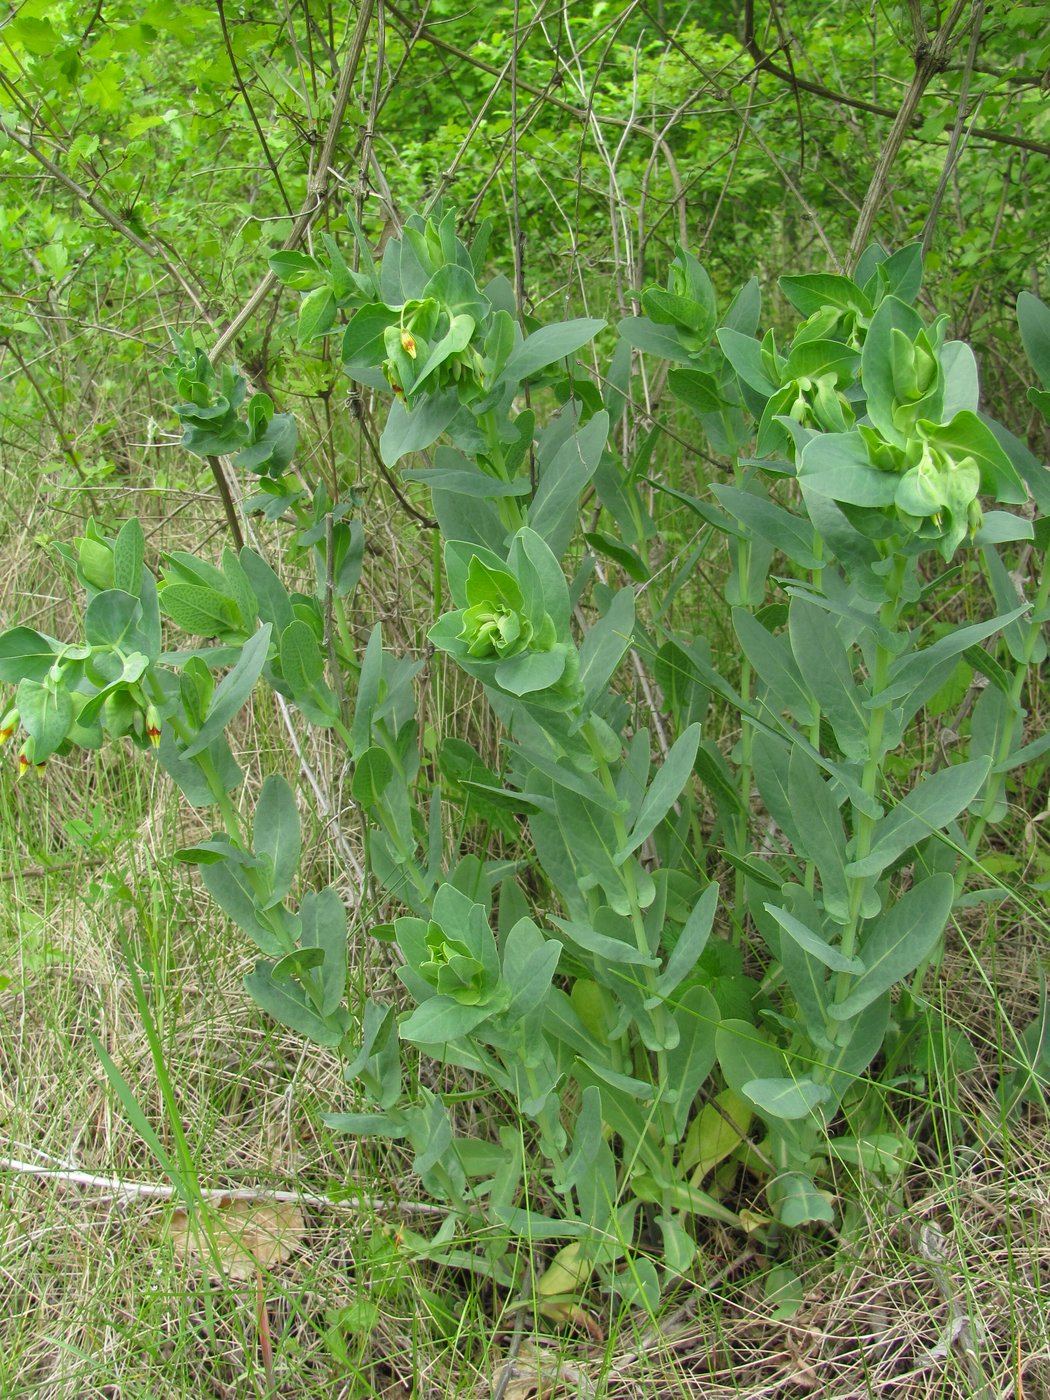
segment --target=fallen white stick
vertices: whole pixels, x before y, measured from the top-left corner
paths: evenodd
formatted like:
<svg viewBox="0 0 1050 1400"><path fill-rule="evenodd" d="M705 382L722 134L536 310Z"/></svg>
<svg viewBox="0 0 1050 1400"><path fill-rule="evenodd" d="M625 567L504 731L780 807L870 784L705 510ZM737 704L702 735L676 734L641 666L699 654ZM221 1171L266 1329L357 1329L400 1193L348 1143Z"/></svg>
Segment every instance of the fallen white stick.
<svg viewBox="0 0 1050 1400"><path fill-rule="evenodd" d="M400 1200L394 1205L375 1197L350 1197L343 1200L334 1200L322 1195L281 1190L268 1191L258 1188L201 1188L196 1193L201 1200L211 1202L240 1201L283 1202L325 1209L391 1211L406 1214L444 1215L445 1211L439 1206ZM0 1157L0 1169L68 1183L97 1190L110 1192L128 1198L168 1200L182 1195L177 1188L169 1184L130 1181L122 1178L92 1173L70 1167L50 1167L14 1158Z"/></svg>

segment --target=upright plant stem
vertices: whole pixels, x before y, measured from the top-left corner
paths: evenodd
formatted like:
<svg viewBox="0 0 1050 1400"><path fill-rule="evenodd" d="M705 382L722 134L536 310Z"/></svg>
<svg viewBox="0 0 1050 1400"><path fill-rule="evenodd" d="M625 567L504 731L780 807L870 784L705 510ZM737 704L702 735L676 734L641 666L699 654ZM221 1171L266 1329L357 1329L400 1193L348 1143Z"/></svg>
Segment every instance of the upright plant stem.
<svg viewBox="0 0 1050 1400"><path fill-rule="evenodd" d="M884 761L883 742L889 702L883 702L872 709L868 729L868 753L861 780L862 791L874 799L881 787ZM849 897L848 921L842 936L841 952L847 959L855 956L863 919L863 904L870 876L848 877ZM901 589L907 565L907 556L897 555L887 585L887 597L879 613L880 627L885 631L893 631L899 618ZM893 652L879 640L877 644L871 684L871 698L876 701L885 691ZM854 860L861 861L870 853L872 837L876 822L866 811L856 811L856 842ZM835 998L840 1001L847 995L851 973L838 972ZM840 1033L850 1023L844 1022L837 1027Z"/></svg>
<svg viewBox="0 0 1050 1400"><path fill-rule="evenodd" d="M736 838L736 855L745 860L749 851L752 773L753 729L745 717L742 721L740 745L741 759L739 774L739 792L741 808L737 823ZM736 542L736 564L739 604L743 608L753 608L750 586L751 546L749 539L738 538ZM742 870L737 867L734 878L734 915L732 923L734 945L739 946L743 935L743 910L745 906L745 878ZM739 688L744 710L751 705L752 670L750 661L745 654L741 660ZM744 477L738 462L734 472L737 489L744 489Z"/></svg>
<svg viewBox="0 0 1050 1400"><path fill-rule="evenodd" d="M1008 710L993 760L993 768L988 780L987 790L967 839L967 851L970 858L975 858L994 810L1001 798L1006 782L1006 773L997 771L1012 751L1016 734L1023 717L1022 695L1041 633L1041 624L1035 622L1030 624L1025 640L1022 659L1016 663L1008 699ZM1050 594L1050 566L1045 559L1033 611L1037 619L1045 612ZM960 888L967 875L969 861L961 865L957 878L957 888Z"/></svg>
<svg viewBox="0 0 1050 1400"><path fill-rule="evenodd" d="M85 484L85 490L93 512L98 514L98 505L89 485L79 455L66 435L54 406L22 354L14 338L9 338L4 342L11 351L30 385L39 399L57 437L62 451L69 461L80 481Z"/></svg>
<svg viewBox="0 0 1050 1400"><path fill-rule="evenodd" d="M657 1117L663 1143L668 1150L677 1140L671 1107L666 1100L666 1092L670 1085L666 1049L654 1051L656 1063ZM624 892L629 903L631 919L638 951L648 957L650 950L633 870L629 858L621 870ZM657 1037L666 1042L667 1023L666 1008L658 993L654 968L645 965L641 970L648 998L655 1002L650 1012ZM609 765L597 744L588 736L588 742L597 763L599 780L611 798L618 797ZM614 834L619 845L625 846L629 837L622 817L615 811L613 815ZM664 1202L664 1212L669 1215L673 1208L669 1192Z"/></svg>
<svg viewBox="0 0 1050 1400"><path fill-rule="evenodd" d="M244 547L245 542L232 493L222 462L218 456L208 456L207 461L218 489L231 535L238 552Z"/></svg>
<svg viewBox="0 0 1050 1400"><path fill-rule="evenodd" d="M819 753L821 749L820 709L816 706L809 729L809 740L814 749ZM814 894L816 879L816 863L812 858L806 861L805 874L805 888L810 895ZM823 591L823 568L816 568L811 571L811 580L815 595L819 596ZM814 531L814 556L820 559L822 552L822 545L819 534Z"/></svg>
<svg viewBox="0 0 1050 1400"><path fill-rule="evenodd" d="M209 753L205 752L196 756L194 760L207 782L222 816L224 827L232 839L241 842L243 833L241 817L224 786ZM166 701L164 691L151 672L147 672L144 683L153 704L161 711ZM188 744L193 736L177 714L167 721L178 738Z"/></svg>
<svg viewBox="0 0 1050 1400"><path fill-rule="evenodd" d="M511 479L506 465L506 461L499 433L499 425L495 412L491 411L478 420L485 431L487 440L487 458L492 468L492 473L498 480L506 482ZM521 509L515 497L498 497L497 506L501 522L509 531L515 531L523 525L524 521Z"/></svg>

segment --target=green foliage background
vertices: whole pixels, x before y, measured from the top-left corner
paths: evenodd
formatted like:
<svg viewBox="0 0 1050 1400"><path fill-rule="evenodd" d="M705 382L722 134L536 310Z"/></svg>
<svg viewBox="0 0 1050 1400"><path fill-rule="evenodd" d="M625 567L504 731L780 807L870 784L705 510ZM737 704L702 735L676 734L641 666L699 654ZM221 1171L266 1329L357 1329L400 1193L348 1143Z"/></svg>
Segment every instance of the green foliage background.
<svg viewBox="0 0 1050 1400"><path fill-rule="evenodd" d="M647 281L661 280L677 239L697 250L723 290L756 273L766 286L784 269L829 268L844 256L887 131L938 21L930 6L655 4L493 5L482 13L442 0L421 11L385 4L374 9L331 161L327 205L315 224L338 234L347 202L373 237L388 232L397 215L444 196L466 212L468 226L484 214L496 219L493 255L502 261L520 236L521 280L533 306L625 312ZM114 463L141 432L112 411L128 384L125 363L149 379L175 328L213 337L245 301L305 203L357 12L348 6L298 4L264 13L251 4L59 4L27 0L0 27L2 322L47 386L85 469ZM1044 6L962 7L978 27L975 45L958 25L941 71L932 74L879 206L876 230L888 247L921 238L947 160L950 164L929 246L927 285L960 334L987 356L985 378L1005 389L1018 362L1011 301L1023 285L1036 292L1048 235L1044 190L1050 138L1045 91L1049 37ZM284 332L287 307L269 298L238 340L240 360L284 394L310 396L333 387L335 373L292 352ZM2 398L7 425L34 422L40 408L24 374L5 375ZM71 426L66 403L98 405L89 428Z"/></svg>

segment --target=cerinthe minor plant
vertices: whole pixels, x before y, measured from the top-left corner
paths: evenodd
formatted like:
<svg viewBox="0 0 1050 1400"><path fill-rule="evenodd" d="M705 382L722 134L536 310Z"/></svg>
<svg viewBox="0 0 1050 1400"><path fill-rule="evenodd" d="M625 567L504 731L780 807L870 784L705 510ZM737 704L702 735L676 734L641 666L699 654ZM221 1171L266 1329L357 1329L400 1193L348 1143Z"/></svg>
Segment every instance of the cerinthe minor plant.
<svg viewBox="0 0 1050 1400"><path fill-rule="evenodd" d="M512 1287L524 1253L547 1240L556 1252L538 1286L549 1316L564 1318L591 1277L628 1301L649 1301L693 1263L698 1220L767 1232L836 1220L835 1162L894 1178L912 1152L906 1117L886 1118L887 1089L873 1065L899 1071L925 1008L923 990L987 825L999 817L1008 773L1047 747L1024 733L1024 677L1045 651L1046 569L1031 602L1016 599L1000 551L1029 540L1042 569L1050 476L1018 442L979 412L974 355L914 309L921 271L917 250L866 253L854 276L783 277L781 289L801 319L786 347L758 333L762 301L753 281L721 313L710 279L685 250L626 323L599 392L574 359L604 323L580 319L522 330L508 281L485 277L485 237L465 247L451 216L412 220L375 264L359 234L359 271L326 236L324 256L277 254L274 271L300 293L299 341L337 336L348 376L391 401L379 448L386 468L429 490L450 604L429 630L430 645L481 686L503 736L497 769L456 735L443 736L433 777L421 766L413 663L389 653L377 626L359 652L346 609L362 568L364 534L348 482L312 482L297 468L295 423L183 340L170 373L187 448L204 459L225 455L259 482L250 506L290 534L286 556L313 574L306 591L294 592L255 550L226 551L218 563L172 552L154 577L135 521L110 540L92 525L69 558L88 597L82 640L68 644L21 627L0 637L0 678L18 686L3 732L23 727L22 765L126 736L149 748L192 804L217 812L216 834L181 854L262 955L246 986L269 1015L342 1057L350 1102L327 1117L335 1129L402 1141L425 1191L448 1207L446 1224L418 1249ZM244 780L224 731L261 682L346 749L371 875L388 891L393 919L373 932L394 945L402 994L346 1005L346 913L335 890L298 887L301 834L297 797L283 776L267 777L248 823L231 796ZM726 538L726 592L741 660L729 664L679 618L689 571L652 577L653 502L674 498ZM727 475L697 495L663 479L657 458L622 458L635 354L670 360L669 385ZM963 748L935 772L901 766L929 700L961 665L986 678ZM405 1088L405 1049L464 1071L493 1109L487 1134L464 1134L451 1095ZM995 606L936 632L933 615L963 571L975 597L985 579ZM1024 302L1021 323L1038 373L1050 374L1045 308ZM660 687L640 704L620 679L628 650ZM499 859L472 850L477 819L502 835ZM162 617L196 641L178 651L162 650ZM730 751L714 739L728 708L740 733ZM527 381L533 403L561 402L543 422L520 402ZM1009 512L1033 497L1039 516Z"/></svg>

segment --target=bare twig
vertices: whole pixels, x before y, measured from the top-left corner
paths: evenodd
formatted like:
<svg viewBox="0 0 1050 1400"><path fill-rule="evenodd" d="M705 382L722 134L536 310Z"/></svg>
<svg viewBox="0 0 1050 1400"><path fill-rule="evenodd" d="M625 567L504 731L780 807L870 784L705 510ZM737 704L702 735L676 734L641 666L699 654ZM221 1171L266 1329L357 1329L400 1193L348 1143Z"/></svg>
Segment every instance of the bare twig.
<svg viewBox="0 0 1050 1400"><path fill-rule="evenodd" d="M706 73L693 54L676 39L648 9L643 9L647 18L663 39L709 80L714 93L728 106L745 126L755 143L777 171L805 214L825 249L832 267L838 271L840 263L835 249L815 210L799 184L786 169L776 153L765 140L758 128L739 107L728 89L720 91L715 85L711 75ZM749 93L748 110L753 102L753 93Z"/></svg>
<svg viewBox="0 0 1050 1400"><path fill-rule="evenodd" d="M207 456L207 461L218 489L229 529L235 543L238 553L244 546L244 537L237 513L233 492L222 461L216 456Z"/></svg>
<svg viewBox="0 0 1050 1400"><path fill-rule="evenodd" d="M250 1187L200 1189L198 1193L202 1201L221 1205L233 1201L285 1202L313 1208L346 1211L372 1210L378 1213L387 1212L443 1216L447 1213L439 1206L402 1200L391 1203L377 1197L358 1196L337 1200L311 1193ZM171 1200L182 1195L172 1184L133 1181L120 1177L93 1173L66 1166L48 1166L15 1158L0 1157L0 1171L8 1171L109 1193L128 1200Z"/></svg>
<svg viewBox="0 0 1050 1400"><path fill-rule="evenodd" d="M297 246L327 202L331 178L330 165L348 103L352 84L359 67L369 29L374 0L363 0L348 53L345 59L317 166L309 180L307 196L288 236L282 246L285 251ZM244 305L217 339L209 352L209 360L214 365L240 333L277 283L276 275L269 269ZM208 458L221 497L231 533L239 548L243 547L243 538L233 501L233 492L223 464L218 458Z"/></svg>
<svg viewBox="0 0 1050 1400"><path fill-rule="evenodd" d="M37 379L20 351L16 340L8 338L4 341L19 365L27 380L37 396L58 439L62 451L69 461L79 479L85 483L86 477L79 456L65 432L50 399ZM94 510L98 509L88 487L88 494Z"/></svg>
<svg viewBox="0 0 1050 1400"><path fill-rule="evenodd" d="M922 252L924 259L928 256L932 243L939 210L949 181L961 155L963 127L967 111L970 84L981 34L986 0L974 0L970 40L960 85L959 104L940 178L929 209L922 237Z"/></svg>
<svg viewBox="0 0 1050 1400"><path fill-rule="evenodd" d="M60 874L75 868L81 868L82 863L77 860L72 860L48 866L27 866L19 865L12 869L0 870L0 880L7 882L14 882L26 879L46 879L55 874ZM85 868L89 870L97 868L106 863L103 859L97 859L87 864Z"/></svg>
<svg viewBox="0 0 1050 1400"><path fill-rule="evenodd" d="M946 66L952 36L968 0L957 1L932 40L928 42L920 14L914 21L916 45L914 75L881 150L878 163L863 203L847 256L847 272L853 269L870 239L878 209L884 195L890 171L906 139L917 114L919 105L931 79Z"/></svg>
<svg viewBox="0 0 1050 1400"><path fill-rule="evenodd" d="M745 0L744 15L744 45L759 70L766 72L792 86L851 109L889 118L895 118L900 114L894 108L830 88L822 84L803 79L776 64L772 55L766 54L758 44L754 30L754 0ZM974 126L969 135L994 143L1014 147L1045 156L1050 156L1050 143L1012 135L989 128ZM917 120L913 115L912 124L917 125Z"/></svg>
<svg viewBox="0 0 1050 1400"><path fill-rule="evenodd" d="M266 136L260 123L246 85L240 71L228 27L225 9L225 0L215 0L226 53L230 63L235 83L240 92L259 140L263 154L274 178L275 184L289 214L293 214L293 210L276 163L270 149Z"/></svg>
<svg viewBox="0 0 1050 1400"><path fill-rule="evenodd" d="M501 78L504 71L461 48L441 38L425 25L417 26L390 1L386 0L386 11L414 34L419 39L438 49L443 51L494 77ZM592 113L586 108L582 108L550 94L549 87L545 90L527 82L519 76L517 83L518 90L534 97L541 97L557 109L581 121L587 122L592 120ZM651 129L637 125L631 121L609 115L593 116L599 124L622 130L632 128L652 140L655 134ZM621 14L613 23L620 25L623 19Z"/></svg>
<svg viewBox="0 0 1050 1400"><path fill-rule="evenodd" d="M214 322L196 292L155 241L151 243L141 237L97 196L89 191L46 155L32 139L0 117L0 130L15 144L41 164L56 181L89 207L134 246L158 263L188 296L203 319L213 327Z"/></svg>
<svg viewBox="0 0 1050 1400"><path fill-rule="evenodd" d="M316 167L309 182L307 196L282 247L286 251L296 248L310 226L327 203L331 179L330 167L348 103L352 85L360 64L368 34L375 0L362 0L357 22L341 72L331 114ZM251 294L245 304L218 338L209 353L210 362L215 363L240 333L277 283L276 276L269 270Z"/></svg>

